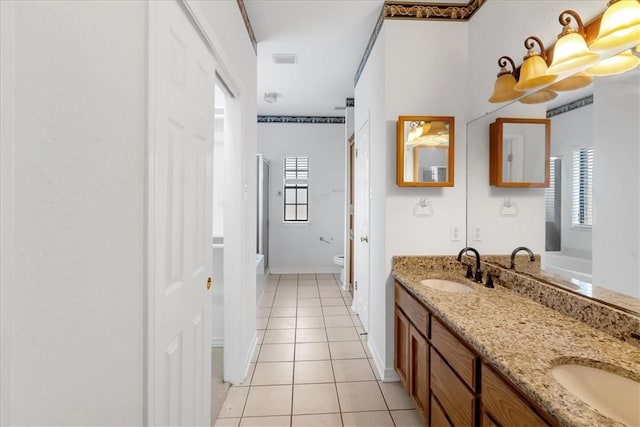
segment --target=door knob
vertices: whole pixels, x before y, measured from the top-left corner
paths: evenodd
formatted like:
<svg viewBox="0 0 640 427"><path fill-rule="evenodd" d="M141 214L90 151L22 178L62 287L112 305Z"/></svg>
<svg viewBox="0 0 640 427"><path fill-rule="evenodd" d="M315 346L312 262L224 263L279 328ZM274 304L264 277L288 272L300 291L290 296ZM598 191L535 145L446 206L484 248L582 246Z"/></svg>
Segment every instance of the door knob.
<svg viewBox="0 0 640 427"><path fill-rule="evenodd" d="M362 242L368 243L368 236L364 235L366 236L362 236L360 239L361 243Z"/></svg>
<svg viewBox="0 0 640 427"><path fill-rule="evenodd" d="M210 276L207 280L207 284L206 285L208 291L211 288L212 284L212 279Z"/></svg>

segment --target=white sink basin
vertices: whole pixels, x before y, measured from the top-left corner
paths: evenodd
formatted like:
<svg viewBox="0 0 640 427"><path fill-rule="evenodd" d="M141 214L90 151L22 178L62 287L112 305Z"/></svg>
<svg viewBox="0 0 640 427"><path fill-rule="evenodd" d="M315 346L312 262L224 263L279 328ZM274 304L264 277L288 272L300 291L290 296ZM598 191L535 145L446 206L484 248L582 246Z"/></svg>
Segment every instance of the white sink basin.
<svg viewBox="0 0 640 427"><path fill-rule="evenodd" d="M565 364L552 367L552 375L561 385L574 395L603 414L629 426L640 426L640 383L613 373L597 368L573 364Z"/></svg>
<svg viewBox="0 0 640 427"><path fill-rule="evenodd" d="M441 291L457 293L465 293L474 291L472 287L461 283L447 280L437 279L427 279L421 281L421 284L433 289Z"/></svg>

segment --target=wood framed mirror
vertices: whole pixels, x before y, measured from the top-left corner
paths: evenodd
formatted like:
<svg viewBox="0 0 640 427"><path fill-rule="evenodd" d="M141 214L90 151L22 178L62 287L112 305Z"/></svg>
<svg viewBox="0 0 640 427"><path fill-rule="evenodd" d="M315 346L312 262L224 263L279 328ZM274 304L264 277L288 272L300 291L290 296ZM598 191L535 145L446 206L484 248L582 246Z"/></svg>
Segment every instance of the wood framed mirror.
<svg viewBox="0 0 640 427"><path fill-rule="evenodd" d="M454 117L448 116L400 116L397 125L397 185L403 187L452 187L454 183L454 130L455 124Z"/></svg>
<svg viewBox="0 0 640 427"><path fill-rule="evenodd" d="M498 118L490 126L490 184L499 187L548 187L550 175L550 119L508 118Z"/></svg>

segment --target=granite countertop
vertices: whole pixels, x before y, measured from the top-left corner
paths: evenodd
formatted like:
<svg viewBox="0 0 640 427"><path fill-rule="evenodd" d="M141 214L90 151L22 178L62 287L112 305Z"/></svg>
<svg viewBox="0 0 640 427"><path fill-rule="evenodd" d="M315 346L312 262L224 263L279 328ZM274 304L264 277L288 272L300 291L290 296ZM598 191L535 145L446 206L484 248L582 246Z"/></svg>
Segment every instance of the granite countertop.
<svg viewBox="0 0 640 427"><path fill-rule="evenodd" d="M502 373L520 388L522 392L565 426L619 426L624 425L599 413L564 389L552 376L551 369L556 364L573 363L598 367L640 381L640 349L590 327L585 324L523 297L499 285L492 289L484 287L464 278L463 269L458 267L455 271L435 271L419 265L395 265L392 275L401 283L434 314L466 340L487 363ZM434 290L423 285L419 281L431 278L448 279L469 284L475 289L468 293L453 293Z"/></svg>

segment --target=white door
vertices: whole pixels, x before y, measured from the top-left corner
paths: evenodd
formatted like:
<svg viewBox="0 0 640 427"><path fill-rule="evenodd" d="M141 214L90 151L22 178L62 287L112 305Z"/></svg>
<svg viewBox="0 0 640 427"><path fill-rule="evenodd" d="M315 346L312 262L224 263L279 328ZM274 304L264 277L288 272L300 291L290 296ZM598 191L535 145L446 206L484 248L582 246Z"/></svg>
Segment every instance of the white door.
<svg viewBox="0 0 640 427"><path fill-rule="evenodd" d="M369 275L370 267L369 231L370 217L370 184L369 161L369 120L356 133L355 146L356 150L355 167L355 204L354 208L355 224L355 283L355 309L359 316L365 330L369 331L369 289L370 279Z"/></svg>
<svg viewBox="0 0 640 427"><path fill-rule="evenodd" d="M148 425L210 425L211 313L211 296L206 280L211 276L212 194L212 172L215 68L212 56L179 4L175 0L150 3L149 121L149 289L148 414Z"/></svg>

